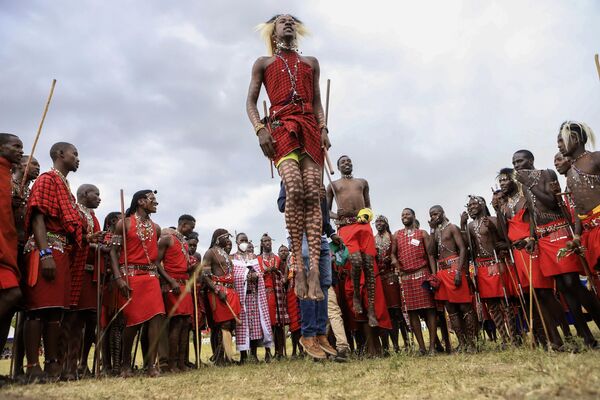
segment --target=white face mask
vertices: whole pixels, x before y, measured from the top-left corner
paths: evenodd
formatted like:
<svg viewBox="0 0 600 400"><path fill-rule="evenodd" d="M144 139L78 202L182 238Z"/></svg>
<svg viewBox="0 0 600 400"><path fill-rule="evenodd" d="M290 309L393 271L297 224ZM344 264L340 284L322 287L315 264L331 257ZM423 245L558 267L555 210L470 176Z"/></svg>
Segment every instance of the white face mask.
<svg viewBox="0 0 600 400"><path fill-rule="evenodd" d="M243 242L238 245L240 251L242 252L246 252L248 248L249 244L250 243L245 242Z"/></svg>

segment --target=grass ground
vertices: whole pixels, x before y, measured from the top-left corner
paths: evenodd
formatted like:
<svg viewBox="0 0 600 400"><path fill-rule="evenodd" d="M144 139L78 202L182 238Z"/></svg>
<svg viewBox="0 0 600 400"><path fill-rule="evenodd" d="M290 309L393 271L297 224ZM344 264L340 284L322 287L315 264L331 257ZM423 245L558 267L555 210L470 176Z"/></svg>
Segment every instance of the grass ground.
<svg viewBox="0 0 600 400"><path fill-rule="evenodd" d="M422 357L402 353L383 359L351 360L344 364L306 360L290 360L264 364L224 367L210 367L175 375L166 375L153 379L140 376L125 380L118 378L90 379L74 382L24 386L14 385L0 388L0 399L28 399L33 398L58 399L189 399L201 397L229 399L249 398L260 399L279 395L289 398L324 399L406 398L431 399L449 398L454 399L485 399L508 398L512 399L559 398L600 399L600 351L586 351L578 354L552 353L522 348L498 352L494 344L488 344L481 353L470 355L457 354ZM0 373L5 373L8 368L7 361L0 361Z"/></svg>

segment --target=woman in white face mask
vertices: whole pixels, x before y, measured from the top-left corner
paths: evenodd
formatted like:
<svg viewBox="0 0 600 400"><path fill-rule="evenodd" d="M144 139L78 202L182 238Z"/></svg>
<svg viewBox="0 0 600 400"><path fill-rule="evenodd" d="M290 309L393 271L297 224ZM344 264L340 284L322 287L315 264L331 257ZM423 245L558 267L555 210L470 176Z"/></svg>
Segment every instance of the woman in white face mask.
<svg viewBox="0 0 600 400"><path fill-rule="evenodd" d="M269 348L273 346L270 319L263 276L259 266L257 257L250 249L250 245L247 235L243 233L237 233L236 240L238 251L233 255L234 275L234 285L240 296L242 310L240 317L242 324L236 326L236 345L241 354L240 362L246 362L249 358L253 361L257 361L257 346L263 346Z"/></svg>

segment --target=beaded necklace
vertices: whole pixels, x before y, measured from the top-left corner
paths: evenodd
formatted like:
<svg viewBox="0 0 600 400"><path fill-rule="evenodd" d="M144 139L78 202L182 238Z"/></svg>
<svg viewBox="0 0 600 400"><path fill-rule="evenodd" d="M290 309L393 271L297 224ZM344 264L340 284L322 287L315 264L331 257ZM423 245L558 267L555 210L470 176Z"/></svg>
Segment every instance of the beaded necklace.
<svg viewBox="0 0 600 400"><path fill-rule="evenodd" d="M292 74L292 70L289 65L287 60L280 55L281 51L276 52L276 57L280 59L285 65L285 69L281 72L287 72L290 80L291 88L291 92L290 103L294 104L296 101L301 100L297 92L297 80L299 61L299 55L294 51L296 58L294 66L294 71Z"/></svg>
<svg viewBox="0 0 600 400"><path fill-rule="evenodd" d="M577 161L584 156L591 153L586 150L581 154L574 159L571 165L572 169L575 171L575 175L573 177L574 181L581 184L582 180L592 189L594 189L596 184L600 184L600 175L586 173L581 170L575 165Z"/></svg>
<svg viewBox="0 0 600 400"><path fill-rule="evenodd" d="M232 266L231 260L230 260L228 255L221 247L217 246L215 246L216 248L216 252L221 256L224 258L227 269L227 270L224 269L222 263L218 259L219 265L219 266L224 275L229 275L231 274Z"/></svg>
<svg viewBox="0 0 600 400"><path fill-rule="evenodd" d="M440 257L442 250L446 250L450 252L452 252L452 250L447 247L443 244L442 238L442 234L445 229L450 225L450 221L444 221L438 230L435 231L436 239L438 246L438 258Z"/></svg>
<svg viewBox="0 0 600 400"><path fill-rule="evenodd" d="M383 235L378 234L375 236L375 240L377 252L377 260L382 266L385 257L386 257L389 250L391 246L391 241L389 235L385 231Z"/></svg>
<svg viewBox="0 0 600 400"><path fill-rule="evenodd" d="M516 212L515 213L515 208L520 200L521 198L521 192L520 194L518 190L514 192L516 193L508 198L506 203L509 209L511 217L512 218L515 216Z"/></svg>
<svg viewBox="0 0 600 400"><path fill-rule="evenodd" d="M147 247L146 242L153 239L154 235L154 225L149 217L143 220L136 212L134 216L136 223L136 233L141 242L141 244L149 264L152 264Z"/></svg>
<svg viewBox="0 0 600 400"><path fill-rule="evenodd" d="M69 183L65 176L57 169L53 167L51 167L51 171L58 175L68 190L70 203L73 208L73 209L77 209L77 205L72 194Z"/></svg>
<svg viewBox="0 0 600 400"><path fill-rule="evenodd" d="M85 218L87 223L87 233L89 234L93 234L94 222L92 214L90 209L82 204L77 203L81 212Z"/></svg>
<svg viewBox="0 0 600 400"><path fill-rule="evenodd" d="M493 254L488 251L483 245L481 231L480 233L482 222L483 224L483 218L479 218L474 221L473 230L475 234L477 245L479 251L482 256L492 256ZM468 226L467 229L469 229Z"/></svg>

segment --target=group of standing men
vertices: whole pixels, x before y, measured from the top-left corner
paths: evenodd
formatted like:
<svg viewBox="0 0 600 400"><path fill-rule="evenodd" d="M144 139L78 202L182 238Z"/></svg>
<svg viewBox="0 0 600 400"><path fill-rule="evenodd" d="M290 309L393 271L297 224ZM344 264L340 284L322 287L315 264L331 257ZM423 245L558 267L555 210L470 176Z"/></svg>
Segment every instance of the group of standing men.
<svg viewBox="0 0 600 400"><path fill-rule="evenodd" d="M17 305L26 311L19 322L13 371L23 372L23 353L28 380L55 378L73 379L88 371L88 354L94 338L103 345L93 362L124 377L132 375L139 339L148 376L160 374L159 358L166 370L177 371L189 368L189 330L193 330L198 367L200 348L199 331L207 324L211 329L211 345L215 364L233 363L233 335L243 362L257 357L257 346L266 346L266 359L285 357L285 325L289 325L293 345L317 360L331 356L344 361L350 349L375 355L389 348L388 334L398 351L398 332L414 334L422 354L451 350L447 320L458 338L460 351L474 351L481 321L492 319L504 345L522 343L524 330L532 334L531 342L559 350L565 346L557 327L569 338L570 333L564 310L569 310L578 334L588 347L598 346L585 320L583 309L600 325L600 301L591 291L597 291L600 244L600 154L585 151L585 144L594 137L586 124L568 121L559 128L556 169L567 177L568 190L562 193L555 172L535 169L533 153L521 149L513 155L513 168L501 169L492 202L497 215L492 217L482 196L471 196L459 227L450 223L441 205L430 208L429 233L420 229L414 210L405 207L401 216L403 228L392 234L386 217L377 217L375 236L369 224L373 219L368 181L353 177L352 160L346 155L336 161L342 177L325 187L323 181L329 143L325 112L321 103L318 60L298 54L296 37L306 31L303 24L293 16L279 14L260 26L270 54L255 61L246 108L264 154L274 163L283 181L277 206L285 215L289 248L282 246L277 256L272 252L272 239L266 234L261 238L258 258L246 234L236 234L236 253L228 230L216 229L204 258L196 253L195 218L183 214L175 227L161 229L150 217L158 210L155 190L136 191L127 211L109 213L102 228L93 211L100 205L100 191L92 184L81 185L73 196L66 176L80 166L76 147L60 141L49 149L54 167L39 176L39 165L33 157L24 158L20 139L13 135L0 133L0 338L4 340ZM263 83L272 106L261 120L256 104ZM429 348L425 347L420 318L424 319L429 331ZM585 274L589 279L591 290L582 285L578 276ZM43 336L44 368L40 365L39 351ZM437 327L442 327L442 340L438 339Z"/></svg>

